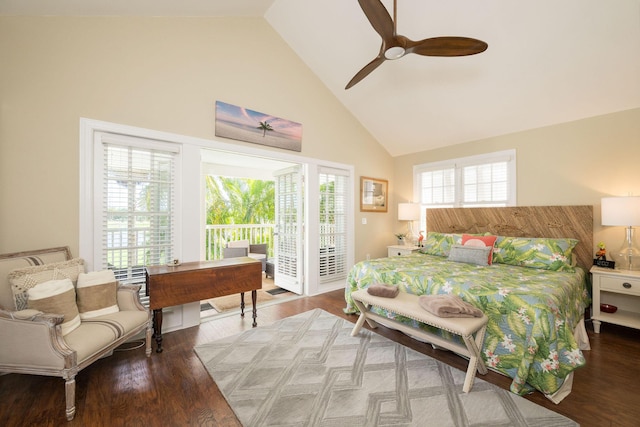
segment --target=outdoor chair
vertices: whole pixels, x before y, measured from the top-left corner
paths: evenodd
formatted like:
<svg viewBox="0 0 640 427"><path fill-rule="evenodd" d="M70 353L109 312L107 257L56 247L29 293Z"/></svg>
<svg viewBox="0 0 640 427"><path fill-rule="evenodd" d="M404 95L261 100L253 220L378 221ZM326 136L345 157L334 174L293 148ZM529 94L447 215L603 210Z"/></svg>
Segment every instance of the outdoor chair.
<svg viewBox="0 0 640 427"><path fill-rule="evenodd" d="M266 271L267 251L267 244L250 244L248 240L241 240L237 241L232 241L227 243L227 247L223 248L223 258L229 258L247 256L261 261L262 265L262 271Z"/></svg>

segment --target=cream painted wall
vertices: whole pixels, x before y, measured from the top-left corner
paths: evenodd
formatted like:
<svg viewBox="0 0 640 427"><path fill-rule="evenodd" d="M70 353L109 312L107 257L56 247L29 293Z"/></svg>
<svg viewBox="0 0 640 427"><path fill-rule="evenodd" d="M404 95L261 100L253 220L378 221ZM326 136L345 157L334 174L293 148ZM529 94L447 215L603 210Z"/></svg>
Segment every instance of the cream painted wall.
<svg viewBox="0 0 640 427"><path fill-rule="evenodd" d="M360 175L389 178L393 175L393 161L389 155L336 99L262 18L120 18L0 17L0 219L0 253L62 245L70 245L77 256L79 241L79 121L80 117L214 140L214 103L219 100L303 123L302 156L355 165L354 194L358 194ZM392 243L395 212L366 214L368 224L364 226L356 199L355 231L356 245L355 259L386 254L386 245Z"/></svg>
<svg viewBox="0 0 640 427"><path fill-rule="evenodd" d="M515 148L517 157L517 204L522 206L531 205L594 205L594 245L603 239L610 250L617 250L623 242L624 232L622 227L600 227L600 198L608 196L640 195L640 108L616 113L502 136L395 158L395 180L399 189L397 197L412 200L412 165Z"/></svg>
<svg viewBox="0 0 640 427"><path fill-rule="evenodd" d="M595 204L596 242L602 237L611 248L622 242L622 230L599 228L599 199L606 195L640 194L640 113L638 109L507 135L392 159L388 154L318 80L262 18L104 18L0 17L0 246L0 253L69 244L76 255L79 237L78 224L78 151L79 117L83 117L214 140L214 101L220 100L301 122L304 129L302 155L355 165L354 194L358 194L360 175L389 179L389 213L361 213L356 199L355 216L356 260L386 255L385 245L394 243L393 232L406 227L396 221L396 202L413 199L412 165L426 162L515 148L518 156L518 205L570 204Z"/></svg>

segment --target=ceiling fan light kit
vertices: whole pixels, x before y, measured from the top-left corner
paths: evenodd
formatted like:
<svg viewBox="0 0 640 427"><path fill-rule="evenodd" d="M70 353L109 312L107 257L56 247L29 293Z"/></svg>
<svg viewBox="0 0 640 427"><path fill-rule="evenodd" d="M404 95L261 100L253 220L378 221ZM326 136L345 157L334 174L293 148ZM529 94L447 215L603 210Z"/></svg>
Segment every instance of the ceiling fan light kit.
<svg viewBox="0 0 640 427"><path fill-rule="evenodd" d="M397 0L394 0L393 19L380 0L358 0L363 11L374 29L382 37L382 44L378 56L358 72L344 88L348 89L362 80L386 60L393 60L401 58L408 53L413 53L425 56L433 56L450 57L474 55L485 51L488 47L486 42L472 38L451 36L429 38L418 41L414 41L397 34Z"/></svg>
<svg viewBox="0 0 640 427"><path fill-rule="evenodd" d="M384 53L385 58L389 60L393 60L398 59L405 55L405 51L406 52L404 48L399 46L394 46L396 47L391 47L387 49Z"/></svg>

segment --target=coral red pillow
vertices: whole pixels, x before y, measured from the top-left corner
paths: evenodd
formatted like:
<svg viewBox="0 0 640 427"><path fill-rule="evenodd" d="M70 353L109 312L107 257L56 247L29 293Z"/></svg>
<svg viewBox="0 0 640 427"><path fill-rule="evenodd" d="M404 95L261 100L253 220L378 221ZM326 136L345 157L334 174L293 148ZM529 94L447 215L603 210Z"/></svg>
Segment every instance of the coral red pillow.
<svg viewBox="0 0 640 427"><path fill-rule="evenodd" d="M485 246L491 248L488 255L488 265L492 265L493 255L493 249L497 236L492 235L480 236L475 235L463 234L462 239L462 245L467 246Z"/></svg>

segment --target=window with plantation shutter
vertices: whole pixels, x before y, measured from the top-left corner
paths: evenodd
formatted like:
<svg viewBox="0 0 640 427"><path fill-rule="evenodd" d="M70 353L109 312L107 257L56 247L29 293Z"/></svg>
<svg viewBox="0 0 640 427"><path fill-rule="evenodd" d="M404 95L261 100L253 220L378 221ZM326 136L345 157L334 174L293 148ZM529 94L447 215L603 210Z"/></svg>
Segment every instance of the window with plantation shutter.
<svg viewBox="0 0 640 427"><path fill-rule="evenodd" d="M424 215L426 208L448 207L513 206L516 202L516 154L514 149L504 151L419 165L414 167L414 197L421 205L422 216L420 229L425 230L426 225Z"/></svg>
<svg viewBox="0 0 640 427"><path fill-rule="evenodd" d="M490 163L462 167L462 202L464 206L486 206L487 204L505 206L508 200L507 188L508 188L508 161L499 161Z"/></svg>
<svg viewBox="0 0 640 427"><path fill-rule="evenodd" d="M347 230L348 172L341 170L323 167L319 168L319 225L320 229L319 268L319 279L321 283L333 281L346 277L347 261Z"/></svg>
<svg viewBox="0 0 640 427"><path fill-rule="evenodd" d="M421 173L419 178L420 198L423 204L433 206L440 205L449 206L454 204L455 200L455 167L444 167L446 168L425 171Z"/></svg>
<svg viewBox="0 0 640 427"><path fill-rule="evenodd" d="M142 284L141 294L144 304L148 303L145 296L145 266L167 264L172 258L172 251L174 246L175 152L153 148L153 144L145 143L141 144L112 141L105 137L102 142L103 150L102 205L101 258L102 268L112 269L120 282Z"/></svg>

